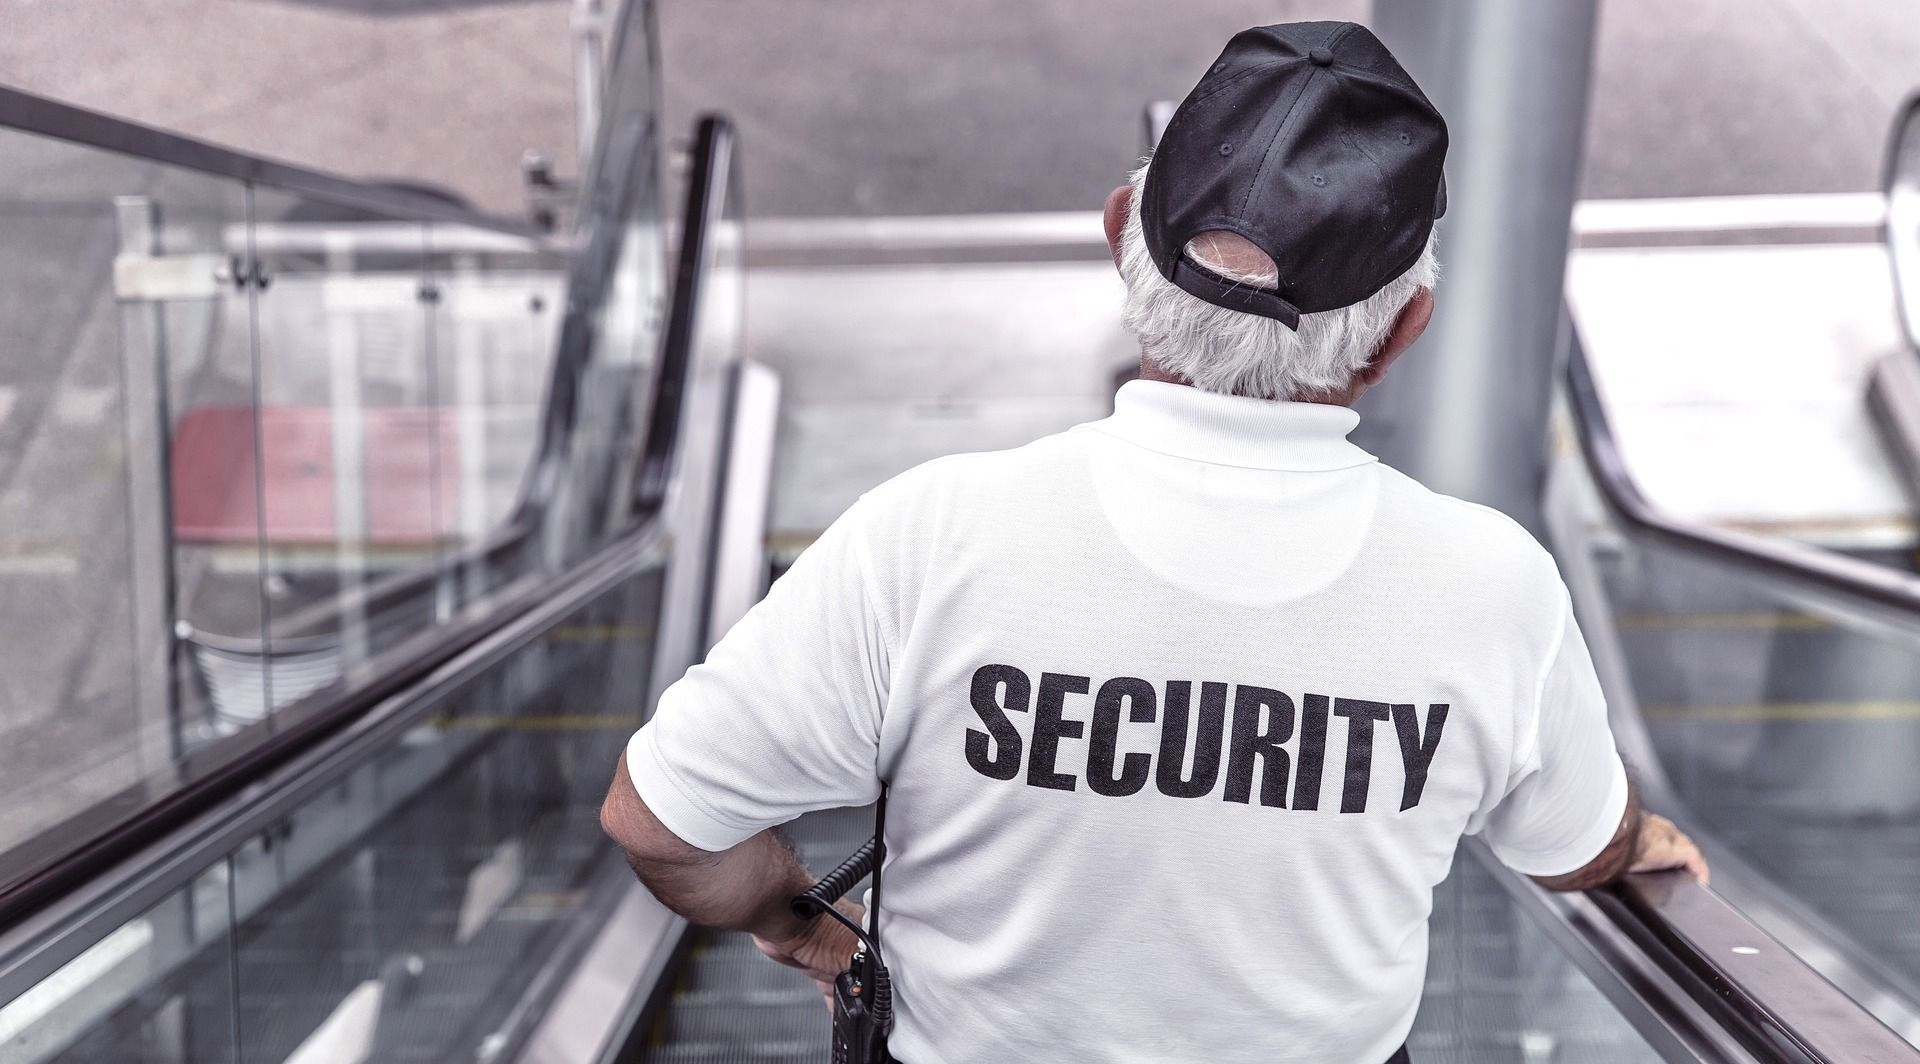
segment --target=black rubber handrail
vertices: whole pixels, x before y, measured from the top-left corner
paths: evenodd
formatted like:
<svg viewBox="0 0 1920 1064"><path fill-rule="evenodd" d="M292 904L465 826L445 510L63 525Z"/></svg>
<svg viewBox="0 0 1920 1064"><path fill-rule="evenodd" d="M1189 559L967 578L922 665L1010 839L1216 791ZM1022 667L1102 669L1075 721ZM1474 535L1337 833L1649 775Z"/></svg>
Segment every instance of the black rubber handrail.
<svg viewBox="0 0 1920 1064"><path fill-rule="evenodd" d="M1629 472L1600 397L1577 330L1569 330L1566 370L1567 392L1581 451L1604 503L1630 531L1710 562L1748 572L1758 578L1799 591L1816 593L1841 605L1862 608L1881 621L1920 631L1920 576L1806 544L1677 520L1650 503Z"/></svg>
<svg viewBox="0 0 1920 1064"><path fill-rule="evenodd" d="M696 359L695 342L700 301L714 259L716 231L726 212L731 183L735 137L731 124L724 116L708 115L699 119L687 188L673 293L647 430L647 446L633 478L631 506L638 513L656 512L664 503L672 473L672 449L666 444L678 436L684 405L682 394L691 382L691 368Z"/></svg>
<svg viewBox="0 0 1920 1064"><path fill-rule="evenodd" d="M1920 1061L1918 1050L1717 894L1682 871L1634 875L1623 882L1589 894L1602 911L1667 972L1686 976L1679 981L1741 1044L1761 1060L1813 1064L1909 1064Z"/></svg>
<svg viewBox="0 0 1920 1064"><path fill-rule="evenodd" d="M1918 1050L1716 893L1681 873L1636 876L1590 895L1607 915L1688 989L1749 1050L1762 1060L1850 1064L1857 1062L1920 1062ZM1848 607L1872 612L1883 621L1903 617L1920 631L1920 579L1819 548L1676 520L1650 503L1627 469L1577 332L1569 321L1566 330L1566 389L1581 451L1604 506L1630 534L1645 537L1682 553Z"/></svg>
<svg viewBox="0 0 1920 1064"><path fill-rule="evenodd" d="M5 86L0 86L0 127L112 152L169 166L279 190L310 199L408 221L453 223L538 240L544 235L530 224L487 214L440 198L402 188L373 184L248 153Z"/></svg>

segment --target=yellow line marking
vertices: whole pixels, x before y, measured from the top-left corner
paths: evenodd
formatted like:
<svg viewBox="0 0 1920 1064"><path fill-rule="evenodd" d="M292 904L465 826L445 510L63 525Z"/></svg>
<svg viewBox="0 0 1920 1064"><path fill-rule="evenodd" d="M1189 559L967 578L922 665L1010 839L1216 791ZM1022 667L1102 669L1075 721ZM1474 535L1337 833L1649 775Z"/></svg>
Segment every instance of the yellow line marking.
<svg viewBox="0 0 1920 1064"><path fill-rule="evenodd" d="M1649 719L1671 721L1899 720L1920 719L1920 700L1866 700L1856 701L1712 705L1697 706L1679 705L1643 707L1642 714Z"/></svg>
<svg viewBox="0 0 1920 1064"><path fill-rule="evenodd" d="M557 626L548 632L548 638L559 640L638 640L651 638L655 633L654 625L567 625Z"/></svg>
<svg viewBox="0 0 1920 1064"><path fill-rule="evenodd" d="M1804 630L1830 628L1833 624L1823 618L1806 614L1778 611L1748 611L1740 612L1681 614L1640 614L1621 617L1620 628L1632 630L1701 630L1780 629Z"/></svg>
<svg viewBox="0 0 1920 1064"><path fill-rule="evenodd" d="M529 731L557 731L618 729L631 730L637 728L641 722L639 715L611 714L560 714L519 716L485 715L451 717L435 721L436 726L443 730L462 729Z"/></svg>

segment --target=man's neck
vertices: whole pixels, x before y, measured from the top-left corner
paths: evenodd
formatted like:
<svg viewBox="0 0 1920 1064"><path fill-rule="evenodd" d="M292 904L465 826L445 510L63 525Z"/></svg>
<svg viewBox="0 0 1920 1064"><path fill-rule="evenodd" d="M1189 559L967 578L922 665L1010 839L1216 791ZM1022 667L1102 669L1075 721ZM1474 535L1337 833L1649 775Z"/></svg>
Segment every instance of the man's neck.
<svg viewBox="0 0 1920 1064"><path fill-rule="evenodd" d="M1351 406L1364 388L1357 379L1344 388L1336 391L1307 393L1293 397L1290 401L1338 406ZM1143 354L1140 363L1140 379L1163 382L1192 387L1191 381L1165 369L1147 355Z"/></svg>

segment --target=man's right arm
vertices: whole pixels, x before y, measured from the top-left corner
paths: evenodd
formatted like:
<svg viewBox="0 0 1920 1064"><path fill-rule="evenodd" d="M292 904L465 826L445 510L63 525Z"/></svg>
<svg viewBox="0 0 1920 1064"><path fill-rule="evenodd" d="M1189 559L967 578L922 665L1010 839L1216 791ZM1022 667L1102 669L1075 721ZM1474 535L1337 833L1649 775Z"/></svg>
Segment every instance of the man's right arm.
<svg viewBox="0 0 1920 1064"><path fill-rule="evenodd" d="M1514 761L1498 802L1488 811L1481 835L1504 863L1553 890L1589 890L1633 872L1685 868L1704 881L1707 867L1697 848L1665 818L1643 811L1612 736L1606 700L1567 595L1560 588L1560 638L1539 684L1531 734L1520 732L1521 753Z"/></svg>
<svg viewBox="0 0 1920 1064"><path fill-rule="evenodd" d="M1709 880L1709 872L1703 857L1691 839L1675 827L1667 818L1644 811L1635 792L1630 790L1621 822L1607 846L1588 864L1570 873L1550 877L1534 876L1535 881L1549 890L1572 891L1592 889L1614 881L1630 873L1686 869L1704 884Z"/></svg>

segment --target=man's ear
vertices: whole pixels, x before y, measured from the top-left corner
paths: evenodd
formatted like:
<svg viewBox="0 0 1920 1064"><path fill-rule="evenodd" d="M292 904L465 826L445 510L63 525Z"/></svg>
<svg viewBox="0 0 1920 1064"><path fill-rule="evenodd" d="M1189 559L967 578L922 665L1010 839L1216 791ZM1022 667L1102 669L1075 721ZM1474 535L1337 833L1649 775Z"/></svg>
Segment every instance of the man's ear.
<svg viewBox="0 0 1920 1064"><path fill-rule="evenodd" d="M1131 202L1131 186L1122 185L1111 191L1105 201L1103 213L1103 224L1107 240L1116 265L1119 263L1123 232Z"/></svg>
<svg viewBox="0 0 1920 1064"><path fill-rule="evenodd" d="M1397 317L1394 327L1378 352L1358 374L1360 381L1368 387L1378 383L1392 363L1423 334L1431 319L1434 305L1433 294L1430 288L1422 287L1416 291Z"/></svg>

